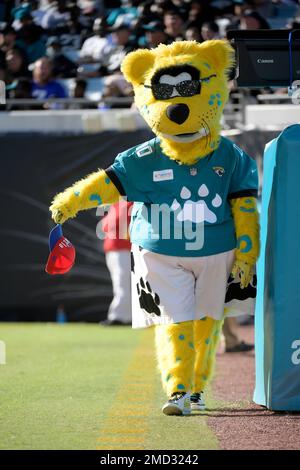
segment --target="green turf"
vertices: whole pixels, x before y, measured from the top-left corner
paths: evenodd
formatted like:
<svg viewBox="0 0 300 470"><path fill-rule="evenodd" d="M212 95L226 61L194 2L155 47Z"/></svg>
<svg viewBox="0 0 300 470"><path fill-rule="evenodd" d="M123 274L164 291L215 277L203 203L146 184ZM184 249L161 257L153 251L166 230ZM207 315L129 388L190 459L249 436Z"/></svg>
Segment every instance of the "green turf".
<svg viewBox="0 0 300 470"><path fill-rule="evenodd" d="M0 449L95 449L101 438L101 431L109 412L115 404L114 397L122 387L125 372L144 333L122 327L104 328L97 325L73 324L58 325L54 324L0 324L0 339L6 342L7 365L0 365ZM207 425L206 416L184 417L167 417L161 414L160 408L165 398L162 392L153 359L153 366L145 370L149 383L153 380L153 395L147 398L150 404L150 413L146 420L147 428L144 445L144 449L218 449L218 443L216 437ZM149 348L153 347L152 338L148 337ZM121 411L123 404L118 402ZM120 421L123 416L120 410Z"/></svg>

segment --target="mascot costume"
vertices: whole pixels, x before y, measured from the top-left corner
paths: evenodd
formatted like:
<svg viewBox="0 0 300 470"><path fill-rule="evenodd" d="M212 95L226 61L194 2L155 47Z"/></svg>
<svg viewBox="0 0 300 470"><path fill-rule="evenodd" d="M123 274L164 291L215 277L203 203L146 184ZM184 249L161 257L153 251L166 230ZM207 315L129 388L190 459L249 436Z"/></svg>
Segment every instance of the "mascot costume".
<svg viewBox="0 0 300 470"><path fill-rule="evenodd" d="M248 313L253 306L256 289L255 265L259 250L259 227L256 201L258 182L256 162L227 138L220 136L222 111L228 98L228 73L234 63L233 49L225 40L213 40L200 43L189 41L179 41L150 50L138 50L128 54L122 63L122 72L134 89L136 106L155 134L155 138L119 154L110 168L93 173L56 196L50 208L55 222L62 223L82 210L117 202L121 196L133 202L130 233L132 244L132 300L133 328L155 326L155 337L158 365L168 399L162 410L167 415L188 415L191 411L204 409L203 391L212 374L215 353L224 316Z"/></svg>

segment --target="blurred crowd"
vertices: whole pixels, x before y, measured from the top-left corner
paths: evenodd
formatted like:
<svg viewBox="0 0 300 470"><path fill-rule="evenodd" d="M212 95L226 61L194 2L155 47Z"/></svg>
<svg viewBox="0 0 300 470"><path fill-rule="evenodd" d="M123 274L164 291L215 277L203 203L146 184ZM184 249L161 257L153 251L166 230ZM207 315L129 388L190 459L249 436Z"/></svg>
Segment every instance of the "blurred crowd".
<svg viewBox="0 0 300 470"><path fill-rule="evenodd" d="M137 48L154 48L160 43L168 44L173 41L186 39L200 41L226 37L226 32L230 29L300 28L300 0L148 0L144 1L110 0L69 0L22 0L16 1L0 0L0 79L6 83L6 98L33 98L43 100L54 98L88 98L90 88L101 90L101 99L110 97L119 98L131 97L133 92L120 73L120 65L124 56L129 52ZM44 108L46 104L39 104L38 108Z"/></svg>

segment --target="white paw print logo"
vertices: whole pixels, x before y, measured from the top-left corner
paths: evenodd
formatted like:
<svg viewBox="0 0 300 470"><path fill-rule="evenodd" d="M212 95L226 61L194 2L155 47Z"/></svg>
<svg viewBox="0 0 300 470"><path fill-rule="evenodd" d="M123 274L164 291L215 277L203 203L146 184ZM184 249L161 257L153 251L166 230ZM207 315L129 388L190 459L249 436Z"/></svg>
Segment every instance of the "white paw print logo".
<svg viewBox="0 0 300 470"><path fill-rule="evenodd" d="M190 200L191 192L188 188L184 186L181 191L180 195L181 199L185 201L182 208L176 198L173 202L171 209L174 211L180 210L177 215L177 220L180 222L186 221L188 220L195 223L208 222L214 224L217 220L217 216L213 211L209 209L205 201L206 200L201 199L195 202L195 201ZM208 197L210 193L209 190L205 184L202 184L198 191L198 195L202 198ZM215 194L215 195L211 202L211 205L216 208L220 207L222 203L222 199L219 194Z"/></svg>

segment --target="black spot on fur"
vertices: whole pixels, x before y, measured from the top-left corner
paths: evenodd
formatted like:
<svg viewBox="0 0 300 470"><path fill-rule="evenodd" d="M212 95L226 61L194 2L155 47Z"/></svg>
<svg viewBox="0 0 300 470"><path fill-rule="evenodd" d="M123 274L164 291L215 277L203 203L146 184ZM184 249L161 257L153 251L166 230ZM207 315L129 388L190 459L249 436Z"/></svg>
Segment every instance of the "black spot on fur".
<svg viewBox="0 0 300 470"><path fill-rule="evenodd" d="M139 298L140 307L145 310L148 314L152 315L161 316L160 304L160 300L159 295L153 292L149 283L144 281L141 277L137 286L137 290Z"/></svg>
<svg viewBox="0 0 300 470"><path fill-rule="evenodd" d="M131 250L131 270L134 274L135 270L135 262L133 253Z"/></svg>
<svg viewBox="0 0 300 470"><path fill-rule="evenodd" d="M229 277L228 282L227 290L225 299L225 303L227 303L234 299L242 301L247 299L248 298L256 298L256 294L257 290L256 288L257 282L257 277L255 274L252 279L252 280L247 287L248 288L241 289L240 284L241 283L235 282L234 283L234 278L231 276Z"/></svg>

